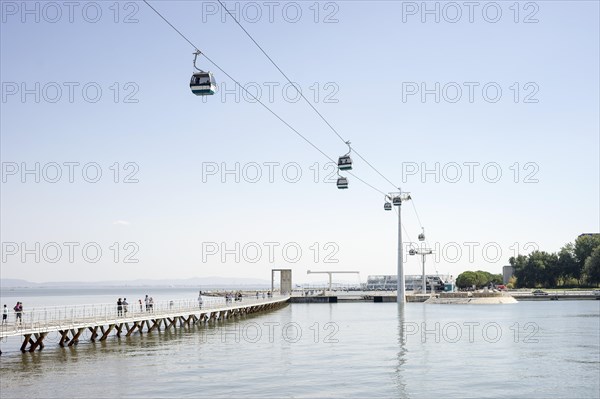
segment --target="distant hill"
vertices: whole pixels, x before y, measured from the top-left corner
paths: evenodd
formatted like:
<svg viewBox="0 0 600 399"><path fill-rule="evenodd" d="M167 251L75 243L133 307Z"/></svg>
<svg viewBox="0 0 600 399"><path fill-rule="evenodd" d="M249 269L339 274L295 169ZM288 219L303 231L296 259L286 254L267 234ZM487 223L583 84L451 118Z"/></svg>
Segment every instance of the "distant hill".
<svg viewBox="0 0 600 399"><path fill-rule="evenodd" d="M249 278L233 278L213 276L211 277L201 277L185 279L161 279L114 280L108 281L86 282L48 282L40 283L32 282L20 279L0 278L0 287L7 288L20 288L59 287L63 288L76 287L133 287L139 286L140 287L148 286L159 287L201 287L205 286L216 287L242 287L246 286L259 287L266 287L270 286L270 282L266 280Z"/></svg>
<svg viewBox="0 0 600 399"><path fill-rule="evenodd" d="M0 278L0 287L12 288L15 287L35 287L39 286L39 284L20 279L6 279L2 278L1 280Z"/></svg>

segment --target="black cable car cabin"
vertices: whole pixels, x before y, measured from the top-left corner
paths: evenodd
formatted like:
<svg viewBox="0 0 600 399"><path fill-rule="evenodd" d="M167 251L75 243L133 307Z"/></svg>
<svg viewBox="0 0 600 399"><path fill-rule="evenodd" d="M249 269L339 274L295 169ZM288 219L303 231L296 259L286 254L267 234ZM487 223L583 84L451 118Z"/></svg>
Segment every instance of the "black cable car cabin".
<svg viewBox="0 0 600 399"><path fill-rule="evenodd" d="M384 210L389 211L393 210L392 209L392 204L388 202L385 202L384 205Z"/></svg>
<svg viewBox="0 0 600 399"><path fill-rule="evenodd" d="M348 179L345 177L339 177L337 180L337 188L340 189L347 189L348 187Z"/></svg>
<svg viewBox="0 0 600 399"><path fill-rule="evenodd" d="M340 156L338 160L338 168L341 170L351 170L352 168L352 160L350 156L348 155L343 155L345 156Z"/></svg>
<svg viewBox="0 0 600 399"><path fill-rule="evenodd" d="M198 96L207 95L214 95L216 88L216 83L214 78L211 72L200 71L193 73L190 82L190 87L193 93Z"/></svg>

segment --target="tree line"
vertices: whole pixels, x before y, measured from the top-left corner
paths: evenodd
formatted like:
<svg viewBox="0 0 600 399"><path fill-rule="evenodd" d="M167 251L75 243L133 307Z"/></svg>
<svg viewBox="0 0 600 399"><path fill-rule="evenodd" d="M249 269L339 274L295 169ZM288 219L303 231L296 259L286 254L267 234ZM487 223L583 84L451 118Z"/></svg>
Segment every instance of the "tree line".
<svg viewBox="0 0 600 399"><path fill-rule="evenodd" d="M512 283L517 287L527 287L531 288L540 287L597 287L600 283L600 234L582 235L577 238L574 243L565 244L558 253L550 253L543 251L535 251L528 255L521 255L509 258L509 262L513 267L513 273L516 280Z"/></svg>
<svg viewBox="0 0 600 399"><path fill-rule="evenodd" d="M521 255L509 258L509 262L513 269L513 276L508 284L508 288L530 288L543 287L552 288L597 287L600 283L600 234L582 235L577 238L574 243L565 244L558 253L550 253L543 251L535 251L528 255ZM473 286L480 288L491 284L498 285L503 283L503 278L501 274L493 274L481 271L467 271L460 274L456 280L456 287L461 288L469 288Z"/></svg>

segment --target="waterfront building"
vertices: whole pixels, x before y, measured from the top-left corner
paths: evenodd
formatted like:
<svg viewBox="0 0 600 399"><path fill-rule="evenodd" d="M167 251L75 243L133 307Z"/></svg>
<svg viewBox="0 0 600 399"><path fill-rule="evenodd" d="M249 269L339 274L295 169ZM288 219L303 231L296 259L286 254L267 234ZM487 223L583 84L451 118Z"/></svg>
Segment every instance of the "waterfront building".
<svg viewBox="0 0 600 399"><path fill-rule="evenodd" d="M365 287L366 290L396 290L397 284L397 275L369 275ZM426 286L428 291L431 290L432 285L436 291L443 291L446 283L451 283L451 276L435 275L426 275ZM420 291L422 284L422 275L405 275L405 287L407 291Z"/></svg>

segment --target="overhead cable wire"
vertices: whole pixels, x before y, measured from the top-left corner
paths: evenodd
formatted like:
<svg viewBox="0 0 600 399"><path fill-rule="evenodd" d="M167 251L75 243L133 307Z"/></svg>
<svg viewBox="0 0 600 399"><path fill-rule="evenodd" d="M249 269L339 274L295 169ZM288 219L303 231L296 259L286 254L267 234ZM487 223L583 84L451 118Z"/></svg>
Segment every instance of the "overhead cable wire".
<svg viewBox="0 0 600 399"><path fill-rule="evenodd" d="M417 220L421 228L423 229L423 225L422 224L418 213L415 204L414 206L414 201L411 201L415 214L417 218Z"/></svg>
<svg viewBox="0 0 600 399"><path fill-rule="evenodd" d="M246 35L288 82L296 91L300 96L330 129L343 143L347 144L348 142L334 127L314 105L313 103L306 98L302 92L282 69L239 21L230 11L221 0L217 0L222 8L233 20ZM395 184L382 173L371 163L366 159L353 147L352 148L353 152L379 175L395 188L399 188ZM413 208L420 226L421 228L423 227L419 216L413 201Z"/></svg>
<svg viewBox="0 0 600 399"><path fill-rule="evenodd" d="M272 58L267 53L263 48L244 27L239 21L225 6L221 0L218 0L221 6L228 14L265 56L298 93L301 97L315 112L339 139L344 143L349 143L341 135L314 105L306 98L302 92L292 81ZM355 154L368 165L378 174L395 188L399 187L384 175L368 161L354 148L352 148Z"/></svg>
<svg viewBox="0 0 600 399"><path fill-rule="evenodd" d="M196 50L200 52L205 58L238 86L242 90L251 97L274 116L311 146L332 162L335 163L333 159L291 125L284 119L255 96L242 85L202 51L178 29L157 10L153 6L149 4L147 0L143 0L146 5L150 8L174 30L188 43ZM383 191L378 189L369 183L362 179L352 172L347 172L352 176L360 181L364 184L381 194L386 194Z"/></svg>

